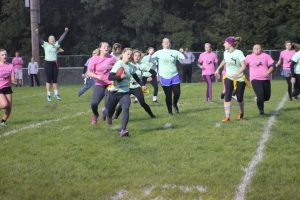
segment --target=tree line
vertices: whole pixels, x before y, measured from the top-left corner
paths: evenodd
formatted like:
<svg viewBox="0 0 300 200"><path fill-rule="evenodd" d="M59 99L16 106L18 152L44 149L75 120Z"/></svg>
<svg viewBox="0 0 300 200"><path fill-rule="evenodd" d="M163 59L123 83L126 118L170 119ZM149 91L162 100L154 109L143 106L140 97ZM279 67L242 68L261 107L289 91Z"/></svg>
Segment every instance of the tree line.
<svg viewBox="0 0 300 200"><path fill-rule="evenodd" d="M171 39L173 48L188 47L194 51L202 51L204 42L211 42L214 48L222 51L224 38L233 35L243 37L239 49L251 49L254 43L261 43L265 49L282 49L284 41L288 39L300 43L300 1L288 0L162 0L40 0L41 10L41 16L40 33L45 41L51 33L57 37L64 31L64 27L70 27L70 32L62 44L66 54L88 54L97 47L100 41L106 41L110 43L119 42L123 45L144 50L149 46L160 48L162 38L167 37ZM11 56L14 51L19 51L24 55L31 55L30 9L24 7L24 0L0 0L0 48L6 48Z"/></svg>

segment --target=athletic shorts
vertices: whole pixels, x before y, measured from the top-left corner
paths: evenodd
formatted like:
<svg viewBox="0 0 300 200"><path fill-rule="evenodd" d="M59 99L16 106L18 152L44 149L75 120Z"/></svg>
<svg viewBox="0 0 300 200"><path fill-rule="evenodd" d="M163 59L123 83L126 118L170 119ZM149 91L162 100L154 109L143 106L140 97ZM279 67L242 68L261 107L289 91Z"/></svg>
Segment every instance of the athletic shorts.
<svg viewBox="0 0 300 200"><path fill-rule="evenodd" d="M12 87L6 87L1 89L0 90L0 94L12 94L13 92L11 88Z"/></svg>
<svg viewBox="0 0 300 200"><path fill-rule="evenodd" d="M162 86L169 86L173 85L180 84L180 78L178 73L177 75L176 75L173 77L169 79L166 79L160 76L160 82Z"/></svg>
<svg viewBox="0 0 300 200"><path fill-rule="evenodd" d="M15 69L15 78L18 79L23 79L23 70L21 69Z"/></svg>

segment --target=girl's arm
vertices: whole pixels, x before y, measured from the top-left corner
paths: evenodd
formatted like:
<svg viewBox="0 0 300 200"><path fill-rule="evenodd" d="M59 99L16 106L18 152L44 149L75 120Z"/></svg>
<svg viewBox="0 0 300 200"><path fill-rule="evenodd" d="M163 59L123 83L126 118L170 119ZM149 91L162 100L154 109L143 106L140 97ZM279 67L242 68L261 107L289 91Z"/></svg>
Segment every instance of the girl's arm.
<svg viewBox="0 0 300 200"><path fill-rule="evenodd" d="M215 71L215 75L216 77L220 77L219 70L224 67L225 63L225 62L224 58L218 67Z"/></svg>
<svg viewBox="0 0 300 200"><path fill-rule="evenodd" d="M281 57L276 64L275 67L277 67L281 65L282 61Z"/></svg>
<svg viewBox="0 0 300 200"><path fill-rule="evenodd" d="M69 30L66 26L65 31L60 37L58 40L58 42L60 45L62 41L63 41Z"/></svg>

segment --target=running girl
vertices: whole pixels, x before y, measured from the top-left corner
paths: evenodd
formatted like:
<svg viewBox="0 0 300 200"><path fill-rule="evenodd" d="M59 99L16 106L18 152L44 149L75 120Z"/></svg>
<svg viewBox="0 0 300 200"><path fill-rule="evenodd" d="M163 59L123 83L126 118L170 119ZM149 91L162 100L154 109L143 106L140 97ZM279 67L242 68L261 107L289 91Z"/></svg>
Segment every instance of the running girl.
<svg viewBox="0 0 300 200"><path fill-rule="evenodd" d="M238 121L244 117L244 103L243 99L245 87L245 79L242 72L246 69L245 58L243 52L235 48L235 47L240 39L239 37L227 37L224 42L225 51L224 54L224 59L219 66L215 72L215 75L219 77L220 76L219 71L221 67L225 64L226 68L225 77L224 84L225 82L225 99L224 103L225 117L226 118L222 121L226 123L230 121L231 101L234 88L234 81L237 80L237 90L236 88L237 101L239 102L240 112L237 117Z"/></svg>
<svg viewBox="0 0 300 200"><path fill-rule="evenodd" d="M58 89L58 85L57 81L59 69L58 70L57 59L57 55L59 52L60 45L63 40L68 32L69 28L65 28L65 31L61 36L57 42L55 38L52 34L48 38L48 42L43 41L40 37L40 41L41 45L44 49L45 55L45 68L46 82L47 98L48 102L51 102L51 94L50 90L51 84L53 84L54 96L57 100L61 100L61 96L59 94ZM37 34L38 33L38 29L36 29Z"/></svg>
<svg viewBox="0 0 300 200"><path fill-rule="evenodd" d="M298 50L296 54L292 57L291 70L292 79L291 77L291 83L294 84L294 89L293 94L292 92L293 97L297 98L300 93L300 51ZM300 45L298 44L294 44L294 47L295 45L297 49L300 49Z"/></svg>
<svg viewBox="0 0 300 200"><path fill-rule="evenodd" d="M120 60L120 57L122 53L122 49L121 44L117 43L114 43L112 47L112 50L111 55L114 56L117 61Z"/></svg>
<svg viewBox="0 0 300 200"><path fill-rule="evenodd" d="M84 65L82 75L81 75L84 79L84 83L83 87L79 90L78 95L79 97L85 93L89 88L94 87L95 83L95 80L87 75L87 71L88 65L92 57L99 54L99 49L95 49L92 53L92 56L88 59Z"/></svg>
<svg viewBox="0 0 300 200"><path fill-rule="evenodd" d="M201 54L200 55L198 61L202 70L202 79L207 83L206 100L208 102L212 101L212 83L214 79L214 75L215 67L218 62L218 60L217 55L213 52L212 51L211 45L210 43L206 43L204 49L205 47L205 52Z"/></svg>
<svg viewBox="0 0 300 200"><path fill-rule="evenodd" d="M246 64L249 68L250 76L250 80L255 93L257 97L256 102L257 102L257 106L259 110L260 115L264 115L264 102L269 100L271 95L271 85L270 81L271 77L270 77L275 65L274 61L271 57L271 56L263 52L262 48L260 44L255 44L253 47L253 53L249 55L246 56Z"/></svg>
<svg viewBox="0 0 300 200"><path fill-rule="evenodd" d="M115 111L117 104L120 103L122 108L122 122L120 134L121 137L128 136L129 134L127 127L128 122L129 118L129 108L131 103L130 99L129 90L129 85L131 77L132 77L141 85L143 90L146 89L145 85L141 81L138 76L135 72L135 68L130 64L132 57L133 51L129 48L125 48L122 53L121 60L117 61L110 72L109 79L110 80L115 82L114 86L114 90L109 91L108 100L108 111L107 120L109 125L113 124L112 123L112 117ZM120 76L116 75L117 71L122 67L124 68L124 73Z"/></svg>
<svg viewBox="0 0 300 200"><path fill-rule="evenodd" d="M288 92L290 101L292 101L292 92L291 75L291 60L293 56L296 52L293 48L292 42L288 40L288 41L285 42L285 50L281 51L279 59L276 65L276 67L280 66L282 63L282 70L281 75L285 78L288 85Z"/></svg>
<svg viewBox="0 0 300 200"><path fill-rule="evenodd" d="M156 52L152 55L152 58L154 58L158 59L158 71L160 79L160 82L164 91L166 97L165 100L167 106L168 112L171 116L173 114L172 109L172 104L174 108L176 113L179 113L179 109L177 104L180 97L180 79L176 65L176 61L179 60L184 59L184 55L178 51L176 50L170 49L171 47L171 43L169 39L165 37L162 41L162 45L163 49ZM173 95L173 100L172 97L172 93Z"/></svg>
<svg viewBox="0 0 300 200"><path fill-rule="evenodd" d="M141 62L144 63L151 63L152 65L151 69L155 71L156 73L158 70L158 66L157 59L153 58L152 56L154 53L155 49L153 47L149 47L147 51L148 56L144 56ZM153 102L158 103L158 97L157 99L158 93L158 83L157 76L153 77L152 77L150 82L153 87ZM149 73L148 76L151 76Z"/></svg>
<svg viewBox="0 0 300 200"><path fill-rule="evenodd" d="M149 63L141 63L142 52L135 50L133 52L133 61L131 64L133 65L135 72L141 80L145 83L147 80L149 71L152 70L153 75L152 76L152 77L156 77L156 73L152 68L151 70L152 65ZM144 95L140 85L139 84L132 76L130 80L129 92L130 96L132 93L138 100L140 104L149 115L151 118L155 118L155 116L152 112L151 108L150 107L145 101ZM117 119L122 110L121 105L119 105L116 110L115 117L115 119Z"/></svg>
<svg viewBox="0 0 300 200"><path fill-rule="evenodd" d="M99 115L98 110L98 106L101 101L104 97L106 93L107 88L112 82L108 80L109 73L116 61L114 57L113 56L109 54L110 48L109 44L106 42L101 42L99 45L99 55L94 55L90 60L88 66L87 75L90 77L95 79L96 81L92 96L91 103L91 107L93 114L91 121L91 122L94 126L97 122ZM103 108L102 112L106 112L106 107Z"/></svg>
<svg viewBox="0 0 300 200"><path fill-rule="evenodd" d="M13 92L11 88L11 83L15 83L15 81L13 65L7 63L7 54L6 50L2 49L0 49L0 109L4 110L0 124L0 125L5 126L7 125L6 122L10 115L12 108L12 94Z"/></svg>

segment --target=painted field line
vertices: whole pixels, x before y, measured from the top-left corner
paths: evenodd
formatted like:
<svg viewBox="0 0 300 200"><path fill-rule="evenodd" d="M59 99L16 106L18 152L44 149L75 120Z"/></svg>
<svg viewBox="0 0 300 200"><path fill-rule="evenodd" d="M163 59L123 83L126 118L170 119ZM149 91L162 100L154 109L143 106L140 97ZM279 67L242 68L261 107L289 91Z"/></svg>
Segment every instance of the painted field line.
<svg viewBox="0 0 300 200"><path fill-rule="evenodd" d="M281 100L275 110L269 118L263 129L260 141L259 141L257 149L255 154L245 170L245 174L243 178L241 180L237 188L234 198L234 200L244 200L246 192L252 177L253 177L255 173L256 167L263 159L264 155L264 150L269 139L270 139L271 133L271 129L274 123L276 118L286 102L288 97L287 93Z"/></svg>
<svg viewBox="0 0 300 200"><path fill-rule="evenodd" d="M49 120L46 120L39 122L26 126L23 127L18 129L14 129L10 131L4 133L0 135L0 138L15 134L22 131L39 127L43 125L56 122L60 122L64 120L76 117L87 113L85 112L77 112L77 113L60 118L53 119Z"/></svg>

